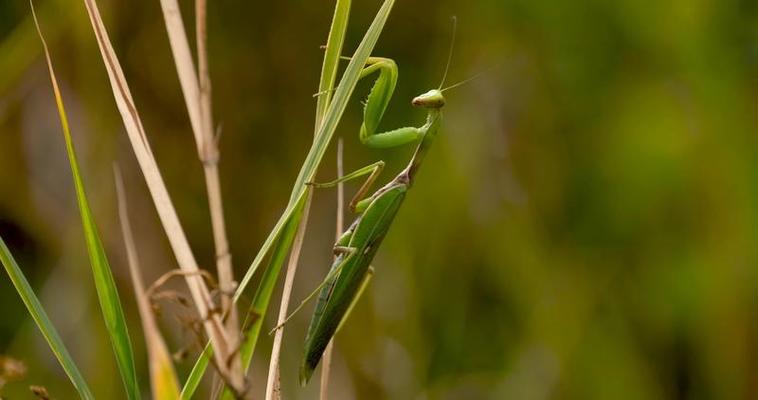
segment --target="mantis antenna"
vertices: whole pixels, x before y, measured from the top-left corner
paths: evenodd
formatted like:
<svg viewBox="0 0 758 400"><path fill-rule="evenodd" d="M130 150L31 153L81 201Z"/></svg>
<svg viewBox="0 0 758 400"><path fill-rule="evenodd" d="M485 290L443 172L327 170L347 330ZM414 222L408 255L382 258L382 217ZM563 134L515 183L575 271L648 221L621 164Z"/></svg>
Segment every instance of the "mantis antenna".
<svg viewBox="0 0 758 400"><path fill-rule="evenodd" d="M441 92L458 87L471 81L478 78L494 69L498 68L501 64L497 64L461 81L447 87L443 88L444 83L447 78L452 59L454 48L457 30L457 16L451 16L452 26L452 35L451 40L446 67L444 72L443 77L438 89Z"/></svg>
<svg viewBox="0 0 758 400"><path fill-rule="evenodd" d="M452 85L442 89L440 89L440 93L460 86L470 82L471 81L480 77L491 70L495 68L494 67L478 73L472 76Z"/></svg>
<svg viewBox="0 0 758 400"><path fill-rule="evenodd" d="M438 89L441 89L447 77L452 58L453 54L454 47L456 35L457 25L457 19L456 15L451 17L452 25L452 34L450 46L448 56L446 67L440 84Z"/></svg>

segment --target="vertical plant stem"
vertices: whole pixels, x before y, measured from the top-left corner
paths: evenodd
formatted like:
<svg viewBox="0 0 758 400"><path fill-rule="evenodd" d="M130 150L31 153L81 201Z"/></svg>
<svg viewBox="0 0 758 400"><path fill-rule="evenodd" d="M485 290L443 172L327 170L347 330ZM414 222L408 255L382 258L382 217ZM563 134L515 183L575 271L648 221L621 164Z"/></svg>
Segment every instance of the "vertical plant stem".
<svg viewBox="0 0 758 400"><path fill-rule="evenodd" d="M336 78L348 20L351 0L337 0L335 11L327 42L319 85L319 92L324 94L318 97L315 118L314 141L317 139L332 99L332 91ZM286 319L289 302L302 244L302 236L307 225L312 192L309 192L305 201L303 214L293 246L291 250L277 322L277 326L282 325ZM266 394L266 400L280 399L280 380L279 363L281 351L281 342L284 331L284 326L276 330L270 361Z"/></svg>
<svg viewBox="0 0 758 400"><path fill-rule="evenodd" d="M229 294L234 291L233 272L225 225L218 167L219 151L213 129L211 98L211 83L209 73L207 51L207 2L203 0L196 0L196 34L198 62L198 71L196 75L187 37L176 0L161 0L162 9L173 55L196 143L199 158L203 167L214 241L217 270L221 292L222 308L228 315L224 323L225 335L232 358L226 361L234 386L241 386L244 380L240 360L235 351L239 345L239 331L237 315Z"/></svg>
<svg viewBox="0 0 758 400"><path fill-rule="evenodd" d="M213 122L211 100L211 82L209 73L207 47L207 0L196 0L196 36L198 59L198 74L200 113L203 143L200 147L200 156L204 170L215 249L215 254L219 284L221 291L222 307L227 313L225 324L230 347L235 350L239 345L239 325L238 314L231 297L235 289L232 259L227 238L218 166L220 154L217 141L213 129ZM235 356L232 362L232 371L242 371L239 357Z"/></svg>
<svg viewBox="0 0 758 400"><path fill-rule="evenodd" d="M328 386L330 374L332 356L333 342L333 338L327 346L322 357L322 367L320 383L320 400L327 400L328 396ZM343 182L339 182L337 186L337 207L335 237L335 242L342 236L344 228L344 186ZM344 176L343 159L343 141L340 137L337 144L337 177Z"/></svg>
<svg viewBox="0 0 758 400"><path fill-rule="evenodd" d="M312 191L308 191L305 206L300 224L297 231L290 255L287 270L277 322L277 326L283 323L287 316L288 307L295 276L303 243L308 220ZM276 330L271 354L269 370L266 393L266 400L276 400L280 399L280 392L279 365L284 328L283 326Z"/></svg>

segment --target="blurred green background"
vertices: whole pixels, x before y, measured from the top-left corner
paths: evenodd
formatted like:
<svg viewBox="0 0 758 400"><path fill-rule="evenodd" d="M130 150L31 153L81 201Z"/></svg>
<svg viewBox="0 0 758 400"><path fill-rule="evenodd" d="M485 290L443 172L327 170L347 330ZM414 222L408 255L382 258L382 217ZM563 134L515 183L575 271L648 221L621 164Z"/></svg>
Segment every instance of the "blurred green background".
<svg viewBox="0 0 758 400"><path fill-rule="evenodd" d="M658 1L398 0L374 54L394 58L401 69L398 88L382 128L422 123L424 112L409 107L411 97L438 85L450 40L450 15L458 15L459 30L450 78L453 82L498 65L480 79L449 93L444 128L377 259L374 283L338 338L331 389L333 399L758 399L758 2L747 0L686 0ZM322 50L333 10L333 1L289 0L262 2L209 2L209 47L215 118L221 128L221 171L228 228L237 275L241 276L284 206L311 139ZM121 398L123 393L97 305L54 101L26 1L2 0L0 4L0 231L29 277L99 398ZM125 136L82 1L40 0L37 5L59 76L92 205L120 287L147 390L141 330L128 276L117 218L111 166L116 161L124 171L145 278L153 280L175 264ZM158 1L99 1L166 182L200 264L211 267L213 251L204 183L168 43ZM0 352L26 362L27 377L0 390L7 398L30 398L28 384L44 384L56 398L73 398L73 391L6 277L0 279ZM316 194L293 302L309 293L328 269L335 217L335 192L326 190ZM345 168L351 170L382 158L388 162L385 180L402 167L412 149L370 150L358 142L362 100L370 84L360 84L337 134L345 139ZM286 329L281 380L286 398L317 398L317 383L301 390L295 382L309 310L297 316ZM379 5L379 0L354 0L346 51L353 50ZM253 365L252 384L259 395L265 383L271 337L265 337ZM168 314L162 320L173 350L190 341ZM333 145L320 172L321 181L335 176ZM185 22L193 38L192 1L184 1ZM192 365L189 360L179 364L182 374Z"/></svg>

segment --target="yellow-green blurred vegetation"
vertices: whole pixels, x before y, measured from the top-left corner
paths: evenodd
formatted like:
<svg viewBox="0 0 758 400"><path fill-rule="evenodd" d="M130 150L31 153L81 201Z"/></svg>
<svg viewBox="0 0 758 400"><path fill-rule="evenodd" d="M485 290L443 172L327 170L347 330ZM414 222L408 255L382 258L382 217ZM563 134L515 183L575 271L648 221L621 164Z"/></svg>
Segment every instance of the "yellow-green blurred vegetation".
<svg viewBox="0 0 758 400"><path fill-rule="evenodd" d="M449 80L453 82L488 69L481 78L448 93L443 129L376 260L374 281L337 338L331 389L333 399L745 399L758 397L758 3L747 0L639 1L398 0L373 54L396 59L400 69L399 85L381 128L419 125L425 113L410 106L410 98L439 84L450 40L450 15L458 15L458 34ZM241 2L209 2L208 39L215 119L219 124L224 204L236 275L241 277L282 210L313 136L313 117L324 43L333 11L333 1L286 0ZM123 390L97 303L68 163L41 47L25 0L0 0L0 232L38 293L98 398L123 398ZM136 238L146 279L153 280L176 265L128 143L82 1L41 0L36 4L63 90L88 194L130 323L141 378L147 391L147 363L117 217L112 163L124 170ZM99 1L165 180L199 263L213 271L214 255L202 168L197 156L158 1ZM25 362L27 376L0 389L7 398L29 398L28 385L44 385L55 398L72 398L76 394L35 327L5 274L0 280L0 353ZM335 191L316 191L292 304L296 304L320 282L330 264L335 215ZM370 150L358 142L361 104L371 83L361 82L336 133L345 140L345 169L352 170L382 158L388 162L382 182L403 167L412 149ZM310 307L290 321L285 332L281 377L285 398L317 398L317 379L304 389L297 386L297 370ZM351 54L380 4L378 0L354 0L345 50ZM256 394L265 383L271 337L265 335L253 361L252 384ZM190 341L167 311L160 319L172 350ZM335 177L333 144L318 175L321 181ZM193 19L193 1L183 1L185 21ZM195 355L177 365L185 377ZM278 287L269 317L278 311Z"/></svg>

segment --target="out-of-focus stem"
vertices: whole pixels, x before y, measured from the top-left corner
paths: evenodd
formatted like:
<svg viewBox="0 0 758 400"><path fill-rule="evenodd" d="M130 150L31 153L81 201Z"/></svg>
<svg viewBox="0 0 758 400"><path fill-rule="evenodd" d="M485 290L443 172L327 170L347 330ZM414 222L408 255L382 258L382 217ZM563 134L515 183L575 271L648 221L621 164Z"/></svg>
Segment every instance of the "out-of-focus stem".
<svg viewBox="0 0 758 400"><path fill-rule="evenodd" d="M322 366L320 384L320 400L327 400L328 396L328 386L330 374L332 356L333 342L333 338L327 346L322 357ZM337 207L335 237L335 242L342 236L344 228L344 189L343 182L339 182L337 186ZM337 176L340 177L344 175L343 160L343 139L339 138L337 148Z"/></svg>
<svg viewBox="0 0 758 400"><path fill-rule="evenodd" d="M277 322L277 326L283 324L287 317L288 308L295 276L303 243L308 220L312 191L308 191L301 222L295 237L287 267L287 272L284 285ZM266 392L266 400L276 400L280 399L280 392L279 365L284 326L276 330L272 348Z"/></svg>

